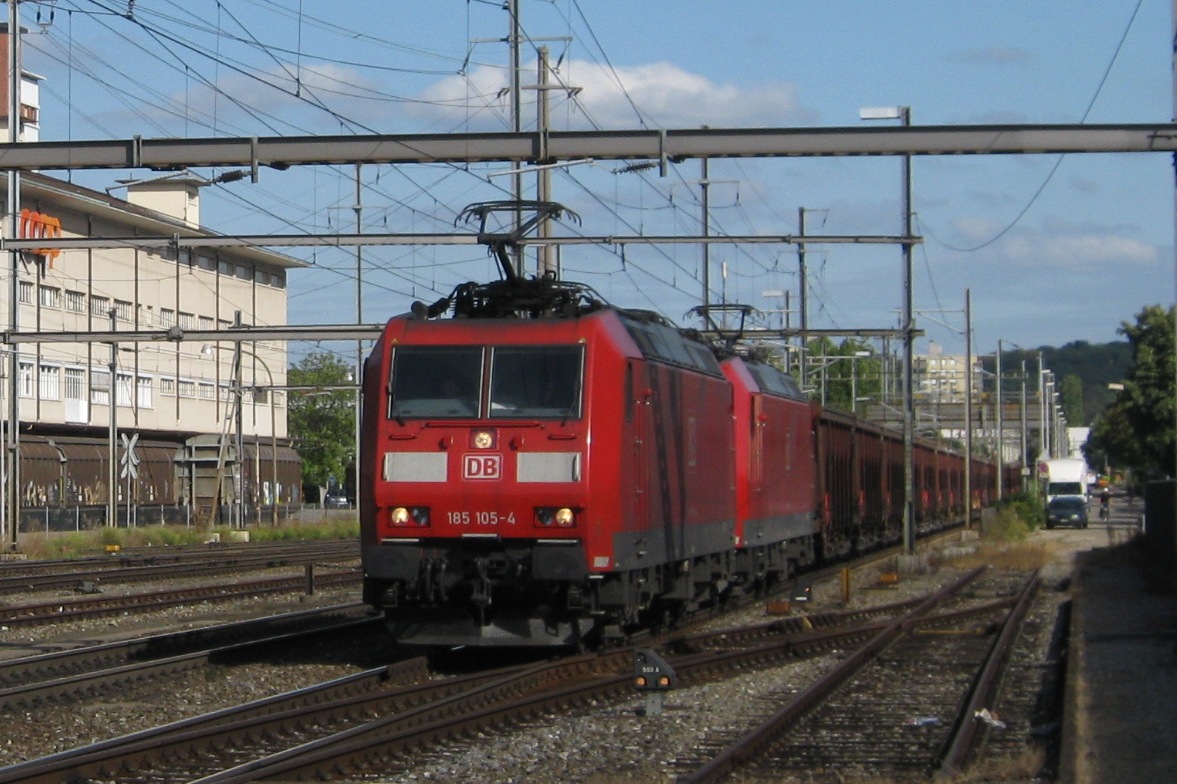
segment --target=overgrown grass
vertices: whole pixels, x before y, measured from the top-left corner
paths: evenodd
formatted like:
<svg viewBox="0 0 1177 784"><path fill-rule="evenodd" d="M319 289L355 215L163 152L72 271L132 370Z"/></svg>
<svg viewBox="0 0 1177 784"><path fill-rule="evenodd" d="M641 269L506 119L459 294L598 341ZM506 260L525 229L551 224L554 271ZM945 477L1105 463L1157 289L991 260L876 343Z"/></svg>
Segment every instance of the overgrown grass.
<svg viewBox="0 0 1177 784"><path fill-rule="evenodd" d="M105 528L89 531L44 534L40 533L21 535L19 550L29 558L37 560L76 558L107 554L109 547L127 548L146 547L162 547L201 544L213 539L213 534L219 534L221 541L228 542L233 529L226 527L206 529L152 526L136 528ZM268 527L247 528L251 541L309 541L357 539L359 535L359 522L353 519L284 525L276 528Z"/></svg>
<svg viewBox="0 0 1177 784"><path fill-rule="evenodd" d="M1040 525L1043 515L1043 508L1041 500L1037 495L1024 493L1003 498L996 508L996 519L992 525L987 526L984 535L986 540L998 542L1019 542L1024 540Z"/></svg>
<svg viewBox="0 0 1177 784"><path fill-rule="evenodd" d="M953 548L943 562L959 568L968 569L983 565L1009 570L1026 571L1040 568L1051 560L1051 547L1039 541L1028 542L1029 535L1041 525L1043 511L1041 500L1033 494L1020 494L1003 499L994 511L993 518L986 518L980 542L973 548Z"/></svg>

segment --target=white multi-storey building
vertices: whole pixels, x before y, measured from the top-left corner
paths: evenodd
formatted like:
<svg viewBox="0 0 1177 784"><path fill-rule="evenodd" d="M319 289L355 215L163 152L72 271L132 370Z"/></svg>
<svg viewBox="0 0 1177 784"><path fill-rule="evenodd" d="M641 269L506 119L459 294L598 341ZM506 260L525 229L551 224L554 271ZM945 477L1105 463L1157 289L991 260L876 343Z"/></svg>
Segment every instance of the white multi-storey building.
<svg viewBox="0 0 1177 784"><path fill-rule="evenodd" d="M78 341L17 342L7 351L18 353L18 374L4 383L5 411L14 392L19 401L20 436L30 443L22 453L21 504L98 503L108 482L97 468L55 475L50 458L45 472L30 462L39 438L101 437L110 432L131 433L167 452L175 473L117 491L140 503L196 503L218 484L200 489L200 466L218 456L223 480L238 488L240 473L253 479L242 491L261 504L297 499L298 488L290 473L291 453L276 448L286 436L286 348L284 344L219 340L119 341L112 365L112 344L87 339L90 332L219 331L241 325L277 326L286 324L286 274L302 261L254 247L53 248L53 236L99 238L165 237L198 238L211 233L199 227L199 187L205 183L188 175L125 183L126 201L34 173L20 176L20 238L47 233L41 251L18 254L18 310L14 324L7 297L0 297L0 318L15 333L77 333ZM221 491L221 500L238 493Z"/></svg>
<svg viewBox="0 0 1177 784"><path fill-rule="evenodd" d="M12 471L13 455L0 449L0 529L14 537L20 525L9 525L8 514L19 508L67 509L72 506L76 523L82 506L107 506L103 522L110 523L115 502L131 504L191 508L232 504L241 516L246 509L300 500L299 461L286 438L286 347L282 342L188 341L93 341L88 332L219 331L238 325L281 326L287 322L287 272L305 263L275 252L249 247L200 248L199 243L148 248L128 243L119 247L55 248L54 238L213 237L200 223L200 188L211 183L184 171L113 185L103 193L43 174L19 174L18 205L2 205L11 222L7 236L45 240L37 250L0 253L0 323L11 336L0 349L0 435L18 447L19 471ZM40 138L40 76L21 70L17 140L32 143ZM7 79L0 79L0 139L8 139L10 104ZM0 73L8 73L9 43L7 25L0 23ZM62 333L77 340L41 342L19 338L30 333Z"/></svg>
<svg viewBox="0 0 1177 784"><path fill-rule="evenodd" d="M0 319L13 333L79 333L77 342L15 343L5 351L18 355L18 372L2 384L6 415L14 393L18 401L21 447L20 505L98 504L112 496L106 491L117 454L111 433L142 437L140 451L155 465L134 484L116 483L115 496L139 504L197 505L250 499L254 506L298 499L297 456L278 445L286 436L286 347L279 343L241 343L230 341L120 341L112 357L112 344L87 339L88 332L218 331L241 325L274 326L286 324L286 274L302 262L261 248L138 247L54 248L53 237L119 238L150 237L196 238L211 234L199 226L199 189L205 182L184 174L125 184L127 200L38 174L21 174L19 238L45 237L39 252L21 252L16 263L16 317L14 322L8 297L0 297ZM105 437L113 443L104 457L82 466L78 444Z"/></svg>
<svg viewBox="0 0 1177 784"><path fill-rule="evenodd" d="M199 188L206 183L189 175L162 177L139 183L122 183L127 200L38 174L20 176L21 219L17 237L44 236L45 248L19 254L17 277L18 312L14 327L8 296L0 296L0 320L16 333L78 333L78 342L18 342L6 351L18 354L18 378L4 381L5 413L14 392L18 400L21 438L101 437L111 431L112 415L119 433L140 435L145 443L176 445L171 491L165 477L126 490L137 503L196 503L213 489L200 490L199 467L219 453L225 481L237 472L253 476L257 503L293 500L299 491L293 480L279 481L276 468L280 459L286 476L291 454L276 452L277 440L286 438L286 348L279 342L244 342L239 351L233 340L118 342L114 365L109 342L90 342L84 332L226 330L237 324L275 327L286 323L286 273L304 262L260 248L53 248L53 237L211 237L199 224ZM31 455L22 448L21 504L98 503L109 483L97 468L54 476L26 466ZM223 441L242 444L243 455L230 446L227 458L219 447ZM240 379L233 371L240 361Z"/></svg>
<svg viewBox="0 0 1177 784"><path fill-rule="evenodd" d="M963 355L944 355L934 343L928 355L918 355L913 358L914 389L928 400L943 403L954 403L963 402L967 393L968 385L967 358ZM972 392L975 399L982 387L982 375L979 369L980 359L973 356Z"/></svg>
<svg viewBox="0 0 1177 784"><path fill-rule="evenodd" d="M142 248L52 249L52 238L45 238L47 253L23 253L19 267L17 332L84 332L230 329L239 315L245 325L273 326L286 324L286 274L302 262L270 251L245 247L207 249ZM270 436L270 416L247 416L255 404L249 390L285 386L286 350L281 343L243 343L241 380L232 378L234 342L177 342L119 343L115 390L118 426L144 431L194 434L218 431L224 401L238 380L245 389L248 433ZM144 186L129 184L127 202L40 175L21 176L21 211L50 219L64 237L198 236L208 233L198 226L198 182L190 178L156 181ZM21 422L107 427L110 409L109 344L44 342L20 345L19 391ZM11 326L7 297L2 298L0 319ZM276 436L285 436L285 415L275 418ZM282 409L280 393L273 396Z"/></svg>

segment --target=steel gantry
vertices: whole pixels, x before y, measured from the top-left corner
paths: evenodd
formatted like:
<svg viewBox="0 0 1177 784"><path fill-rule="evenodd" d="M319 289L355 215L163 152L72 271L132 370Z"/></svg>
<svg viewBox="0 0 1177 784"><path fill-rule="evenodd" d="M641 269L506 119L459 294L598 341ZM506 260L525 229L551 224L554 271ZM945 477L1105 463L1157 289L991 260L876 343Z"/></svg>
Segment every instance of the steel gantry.
<svg viewBox="0 0 1177 784"><path fill-rule="evenodd" d="M186 167L249 167L255 180L264 166L276 169L305 165L526 162L544 164L564 160L655 160L662 166L691 158L874 156L905 155L1177 152L1177 124L1046 125L982 125L869 127L641 130L309 136L177 139L150 139L137 136L127 140L10 142L0 145L0 168L12 171L101 169L118 168L170 170Z"/></svg>

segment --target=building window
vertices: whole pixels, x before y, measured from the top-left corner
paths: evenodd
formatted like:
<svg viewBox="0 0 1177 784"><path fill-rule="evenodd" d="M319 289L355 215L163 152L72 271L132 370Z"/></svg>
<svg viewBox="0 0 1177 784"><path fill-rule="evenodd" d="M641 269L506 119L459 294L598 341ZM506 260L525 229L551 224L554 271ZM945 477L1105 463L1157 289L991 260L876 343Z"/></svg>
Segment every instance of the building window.
<svg viewBox="0 0 1177 784"><path fill-rule="evenodd" d="M133 306L131 302L119 300L115 300L115 308L118 321L132 322Z"/></svg>
<svg viewBox="0 0 1177 784"><path fill-rule="evenodd" d="M151 377L139 376L137 379L137 398L139 408L153 408L153 385Z"/></svg>
<svg viewBox="0 0 1177 784"><path fill-rule="evenodd" d="M200 399L210 400L214 399L214 385L206 382L199 383L199 395Z"/></svg>
<svg viewBox="0 0 1177 784"><path fill-rule="evenodd" d="M102 370L92 370L90 376L91 385L90 390L90 397L91 403L98 405L109 405L110 399L110 375L108 371Z"/></svg>
<svg viewBox="0 0 1177 784"><path fill-rule="evenodd" d="M171 309L161 308L159 318L161 327L172 327L175 323L175 311Z"/></svg>
<svg viewBox="0 0 1177 784"><path fill-rule="evenodd" d="M19 390L20 397L31 398L35 397L35 391L33 377L34 368L32 363L21 361L19 364Z"/></svg>
<svg viewBox="0 0 1177 784"><path fill-rule="evenodd" d="M92 315L101 316L105 317L109 315L110 307L110 302L109 298L103 297L92 296L90 303L90 311Z"/></svg>
<svg viewBox="0 0 1177 784"><path fill-rule="evenodd" d="M132 401L132 396L131 392L132 386L132 375L125 373L117 373L116 394L116 402L118 406L130 407Z"/></svg>
<svg viewBox="0 0 1177 784"><path fill-rule="evenodd" d="M160 390L162 395L167 396L173 396L176 394L175 379L169 378L160 378Z"/></svg>
<svg viewBox="0 0 1177 784"><path fill-rule="evenodd" d="M85 400L85 375L83 370L75 368L68 368L65 370L64 387L65 398L68 400Z"/></svg>
<svg viewBox="0 0 1177 784"><path fill-rule="evenodd" d="M231 262L224 260L218 260L218 272L223 275L231 275L233 268Z"/></svg>
<svg viewBox="0 0 1177 784"><path fill-rule="evenodd" d="M65 421L72 423L87 423L89 416L85 386L85 371L80 368L66 368L64 378Z"/></svg>
<svg viewBox="0 0 1177 784"><path fill-rule="evenodd" d="M41 366L38 374L40 398L43 400L59 400L61 395L60 380L60 368L53 366Z"/></svg>
<svg viewBox="0 0 1177 784"><path fill-rule="evenodd" d="M194 381L188 380L178 380L178 389L180 397L192 398L196 398L196 386Z"/></svg>
<svg viewBox="0 0 1177 784"><path fill-rule="evenodd" d="M33 304L34 300L34 285L30 282L20 281L19 286L19 301L23 304Z"/></svg>
<svg viewBox="0 0 1177 784"><path fill-rule="evenodd" d="M199 330L210 331L215 330L215 323L213 318L208 316L198 316Z"/></svg>
<svg viewBox="0 0 1177 784"><path fill-rule="evenodd" d="M181 329L188 330L194 329L195 318L194 315L190 313L180 312L178 315L178 324Z"/></svg>
<svg viewBox="0 0 1177 784"><path fill-rule="evenodd" d="M68 290L65 293L65 309L70 312L81 313L86 313L86 297L85 292Z"/></svg>

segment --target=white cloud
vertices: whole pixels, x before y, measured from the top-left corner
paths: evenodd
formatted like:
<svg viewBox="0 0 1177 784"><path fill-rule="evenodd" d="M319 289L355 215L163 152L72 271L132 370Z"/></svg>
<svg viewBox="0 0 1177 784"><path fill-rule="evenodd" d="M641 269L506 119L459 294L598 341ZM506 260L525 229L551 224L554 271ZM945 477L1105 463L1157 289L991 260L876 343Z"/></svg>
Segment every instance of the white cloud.
<svg viewBox="0 0 1177 784"><path fill-rule="evenodd" d="M1038 265L1046 264L1056 267L1113 269L1120 265L1146 266L1156 263L1159 257L1158 248L1136 239L1112 234L1090 233L1071 234L1036 234L1016 237L1008 241L1006 251L1011 258Z"/></svg>
<svg viewBox="0 0 1177 784"><path fill-rule="evenodd" d="M970 244L989 240L1000 232L1005 227L997 221L977 215L970 216L958 216L951 221L952 229L964 238L963 242L958 244Z"/></svg>
<svg viewBox="0 0 1177 784"><path fill-rule="evenodd" d="M596 126L607 129L632 128L640 124L635 105L649 125L680 129L708 125L719 127L780 126L813 122L813 115L799 105L794 84L773 81L756 85L719 84L667 62L610 69L584 61L572 61L561 64L559 78L567 87L578 88L577 108L569 112L560 93L552 93L553 127L586 128ZM502 69L482 67L465 76L447 77L417 96L423 103L415 105L413 113L423 120L445 116L454 122L465 121L470 114L471 128L493 122L500 129L507 110L506 75ZM534 91L526 91L525 127L534 127ZM534 65L525 69L528 84L534 83Z"/></svg>

